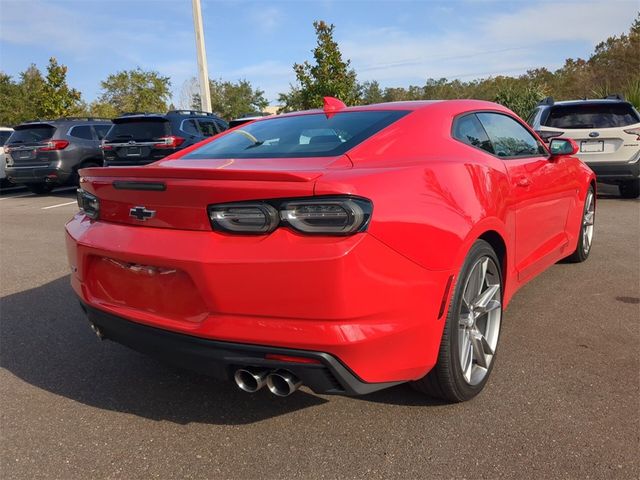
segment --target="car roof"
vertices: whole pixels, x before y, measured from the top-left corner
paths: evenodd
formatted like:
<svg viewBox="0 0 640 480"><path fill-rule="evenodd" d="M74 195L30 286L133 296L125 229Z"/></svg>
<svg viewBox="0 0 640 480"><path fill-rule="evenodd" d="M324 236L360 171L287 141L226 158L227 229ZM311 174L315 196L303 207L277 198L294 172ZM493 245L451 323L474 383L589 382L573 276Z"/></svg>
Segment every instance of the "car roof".
<svg viewBox="0 0 640 480"><path fill-rule="evenodd" d="M453 115L469 111L480 110L492 110L506 112L511 112L505 107L496 103L482 100L466 99L453 99L449 100L425 100L392 102L346 107L335 112L336 113L362 111L386 111L384 110L396 111L400 110L407 111L429 110L437 108L441 113L445 113ZM255 120L257 122L285 116L291 116L309 114L325 113L323 109L314 109L304 111L294 112L266 117Z"/></svg>
<svg viewBox="0 0 640 480"><path fill-rule="evenodd" d="M550 107L557 106L569 106L591 104L631 104L627 101L618 99L580 99L576 100L571 100L554 102L552 105L546 105Z"/></svg>
<svg viewBox="0 0 640 480"><path fill-rule="evenodd" d="M22 127L20 128L25 128L32 125L47 125L54 126L62 124L82 123L103 124L109 124L113 122L109 119L104 118L84 117L75 117L71 118L62 118L47 120L40 120L42 119L26 121L19 124L14 128Z"/></svg>

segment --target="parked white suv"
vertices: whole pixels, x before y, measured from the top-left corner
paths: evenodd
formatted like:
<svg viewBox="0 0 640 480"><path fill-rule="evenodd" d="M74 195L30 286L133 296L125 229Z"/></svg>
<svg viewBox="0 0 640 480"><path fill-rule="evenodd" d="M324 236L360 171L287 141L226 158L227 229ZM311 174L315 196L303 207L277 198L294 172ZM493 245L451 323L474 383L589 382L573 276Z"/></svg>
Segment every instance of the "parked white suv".
<svg viewBox="0 0 640 480"><path fill-rule="evenodd" d="M577 156L595 172L599 182L618 185L622 197L629 198L636 198L640 196L640 115L636 109L619 95L615 95L599 100L583 100L554 102L550 96L544 99L534 110L528 120L533 129L546 141L558 136L573 138L581 148Z"/></svg>
<svg viewBox="0 0 640 480"><path fill-rule="evenodd" d="M0 182L4 182L6 178L5 170L6 162L5 155L4 146L6 142L14 130L8 127L0 127Z"/></svg>

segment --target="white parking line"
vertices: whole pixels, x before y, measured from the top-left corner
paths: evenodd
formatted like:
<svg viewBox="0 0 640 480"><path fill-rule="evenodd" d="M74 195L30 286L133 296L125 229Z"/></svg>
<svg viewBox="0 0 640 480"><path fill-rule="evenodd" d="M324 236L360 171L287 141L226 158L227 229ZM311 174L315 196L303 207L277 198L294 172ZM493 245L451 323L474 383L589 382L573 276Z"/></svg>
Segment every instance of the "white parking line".
<svg viewBox="0 0 640 480"><path fill-rule="evenodd" d="M35 196L35 194L33 193L26 193L24 194L8 196L2 196L0 199L1 200L3 200L15 198L22 198L26 197Z"/></svg>
<svg viewBox="0 0 640 480"><path fill-rule="evenodd" d="M74 204L77 204L77 201L73 201L60 204L53 205L51 206L43 207L40 209L45 210L59 207L66 206Z"/></svg>

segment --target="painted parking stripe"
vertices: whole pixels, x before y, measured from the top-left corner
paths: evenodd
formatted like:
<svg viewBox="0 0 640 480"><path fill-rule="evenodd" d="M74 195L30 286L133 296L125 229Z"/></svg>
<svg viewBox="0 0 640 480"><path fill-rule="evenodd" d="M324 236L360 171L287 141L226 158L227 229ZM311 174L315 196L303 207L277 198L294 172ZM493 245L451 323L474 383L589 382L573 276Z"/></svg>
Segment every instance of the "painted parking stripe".
<svg viewBox="0 0 640 480"><path fill-rule="evenodd" d="M2 196L0 199L1 200L5 200L15 198L22 198L26 197L35 196L35 194L33 193L26 193L24 194L8 196Z"/></svg>
<svg viewBox="0 0 640 480"><path fill-rule="evenodd" d="M45 210L59 207L66 206L74 204L78 204L76 200L73 201L60 204L53 205L40 208L43 210Z"/></svg>

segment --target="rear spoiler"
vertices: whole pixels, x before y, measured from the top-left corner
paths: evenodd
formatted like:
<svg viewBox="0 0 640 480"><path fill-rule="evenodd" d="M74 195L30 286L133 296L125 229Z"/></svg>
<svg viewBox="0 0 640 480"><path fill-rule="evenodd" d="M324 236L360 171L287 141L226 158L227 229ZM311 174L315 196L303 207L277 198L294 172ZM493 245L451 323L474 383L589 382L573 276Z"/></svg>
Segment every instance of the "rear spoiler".
<svg viewBox="0 0 640 480"><path fill-rule="evenodd" d="M284 182L307 182L322 176L323 171L304 171L296 172L265 170L222 169L218 168L176 167L166 168L150 166L143 167L101 167L87 168L79 170L80 176L90 180L95 179L106 179L110 178L115 181L131 179L176 179L219 180L230 180Z"/></svg>

